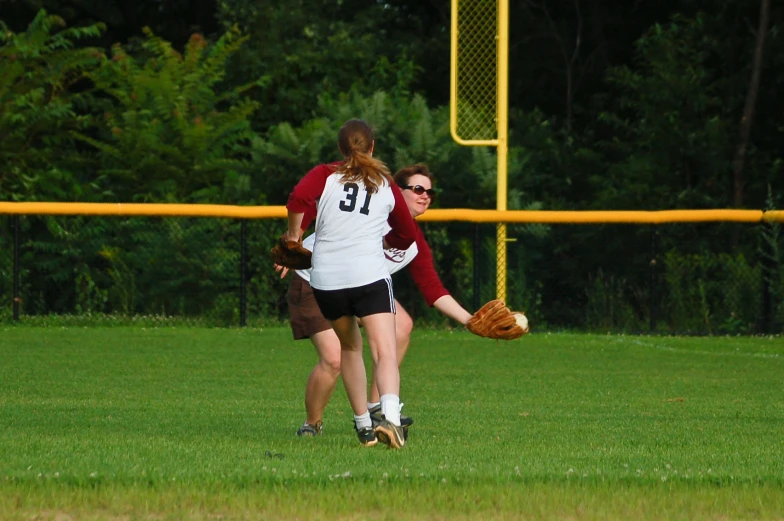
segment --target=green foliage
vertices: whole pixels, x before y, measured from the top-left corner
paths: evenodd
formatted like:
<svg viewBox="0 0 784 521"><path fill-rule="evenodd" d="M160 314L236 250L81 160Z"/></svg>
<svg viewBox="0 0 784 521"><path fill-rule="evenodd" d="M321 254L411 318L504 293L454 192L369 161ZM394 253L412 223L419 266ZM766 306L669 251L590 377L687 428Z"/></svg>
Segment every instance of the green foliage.
<svg viewBox="0 0 784 521"><path fill-rule="evenodd" d="M109 296L106 300L110 303L112 312L128 316L135 314L137 310L136 304L139 297L136 286L136 278L134 270L129 267L125 259L126 255L120 247L104 247L98 252L99 256L106 260L108 265L105 269L105 273L111 281L111 286L103 292ZM104 307L95 311L104 311Z"/></svg>
<svg viewBox="0 0 784 521"><path fill-rule="evenodd" d="M22 221L22 248L20 260L24 271L22 275L25 312L31 314L78 309L85 311L100 311L100 303L104 298L100 293L96 280L96 274L91 271L94 252L100 248L107 230L106 221L82 216L65 218L46 216L42 217L24 217Z"/></svg>
<svg viewBox="0 0 784 521"><path fill-rule="evenodd" d="M77 314L84 314L101 313L106 307L109 300L109 291L105 289L100 288L92 277L89 271L84 270L76 274L75 283L75 304L74 309Z"/></svg>
<svg viewBox="0 0 784 521"><path fill-rule="evenodd" d="M713 69L718 41L712 30L713 17L701 14L692 19L677 15L666 25L655 24L637 43L634 64L613 67L606 71L614 108L601 113L598 118L610 127L614 137L603 142L604 150L613 161L605 174L592 180L599 191L602 205L618 208L641 209L725 207L729 205L729 193L727 189L735 128L731 106L724 95L728 80Z"/></svg>
<svg viewBox="0 0 784 521"><path fill-rule="evenodd" d="M105 58L101 50L88 47L76 48L78 41L99 36L104 26L99 24L86 27L62 28L65 24L64 19L41 10L23 33L13 33L0 20L0 139L0 199L16 201L45 200L76 200L90 197L94 187L82 181L77 171L79 162L75 155L71 132L83 130L89 122L81 112L87 100L84 90L84 78Z"/></svg>
<svg viewBox="0 0 784 521"><path fill-rule="evenodd" d="M589 277L589 285L586 289L585 327L589 330L600 332L619 332L634 333L646 330L645 317L649 316L645 304L646 296L634 285L623 279L611 274L605 274L601 269L593 276ZM640 314L641 309L646 311Z"/></svg>
<svg viewBox="0 0 784 521"><path fill-rule="evenodd" d="M283 204L296 181L315 164L339 158L334 137L345 118L362 117L377 127L377 154L394 170L411 162L426 162L436 174L437 208L495 208L497 160L492 148L457 146L448 132L447 84L448 10L417 0L386 2L298 0L294 2L221 1L214 5L197 2L77 3L44 1L55 17L41 10L24 31L30 11L8 12L0 32L0 200L87 200ZM757 15L757 6L740 2L675 2L668 6L616 6L603 12L551 10L552 19L526 5L512 6L513 21L522 22L512 45L508 208L514 209L649 209L728 206L730 161L748 81L754 38L740 21ZM24 313L213 313L225 321L236 320L236 238L224 243L234 226L205 222L180 228L143 222L122 224L121 231L99 219L53 219L23 218L22 304ZM561 328L593 323L602 329L633 330L647 316L651 230L639 226L622 233L612 226L567 227L510 227L507 287L510 304L527 311L533 322ZM784 326L784 288L779 227L772 225L748 234L717 225L706 232L680 225L659 236L659 251L678 251L658 312L666 312L667 329L718 332L761 331L752 310L767 315L765 293L769 289L773 331ZM782 104L784 31L773 17L747 164L747 202L761 208L768 185L775 194L782 188ZM486 224L475 241L473 225L449 224L425 225L444 283L466 307L495 295L495 232ZM250 237L249 313L252 320L285 316L285 286L263 261L281 226L275 222L252 226ZM555 36L569 50L579 18L583 39L573 58L573 111L565 124L562 49L537 35ZM195 19L215 18L227 34L191 37L181 50L183 30ZM402 283L400 296L418 317L445 322ZM0 295L10 293L10 247L6 240L0 246ZM108 23L68 29L60 16L75 21L99 18ZM117 41L109 58L89 44ZM737 282L759 268L763 286ZM178 17L183 10L201 11L195 18ZM199 234L222 238L199 245ZM156 29L135 37L146 22ZM115 240L118 233L139 241ZM636 40L633 57L624 52ZM5 295L0 310L11 309ZM689 305L679 309L675 297Z"/></svg>
<svg viewBox="0 0 784 521"><path fill-rule="evenodd" d="M231 219L139 218L47 217L23 219L22 279L23 315L74 313L131 317L135 316L184 317L205 324L228 326L238 324L240 256L239 235L241 223ZM272 298L268 288L263 298ZM5 259L0 255L0 270Z"/></svg>
<svg viewBox="0 0 784 521"><path fill-rule="evenodd" d="M272 269L269 260L269 252L284 230L285 225L278 220L258 220L247 222L248 236L248 267L249 279L247 283L247 316L248 324L263 324L271 321L282 320L287 321L289 317L287 302L287 293L289 278L281 279L280 274Z"/></svg>
<svg viewBox="0 0 784 521"><path fill-rule="evenodd" d="M0 216L0 323L4 323L8 321L12 315L13 293L13 234L11 225L12 219L5 216Z"/></svg>
<svg viewBox="0 0 784 521"><path fill-rule="evenodd" d="M768 293L767 297L770 308L766 310L770 315L770 322L769 326L772 331L778 331L784 328L784 234L780 223L773 221L762 225L760 229L760 238L757 252L761 261L762 279ZM767 209L774 209L778 200L769 188Z"/></svg>
<svg viewBox="0 0 784 521"><path fill-rule="evenodd" d="M217 17L226 28L238 25L251 39L231 62L229 74L233 82L242 83L260 78L265 80L250 94L266 108L254 116L255 128L262 133L285 122L299 127L315 116L318 99L324 95L335 96L354 90L368 96L377 90L409 92L411 84L422 71L410 57L424 52L417 46L416 37L407 42L402 35L408 33L408 28L390 32L392 11L381 4L370 2L325 2L321 0L299 0L295 2L250 2L246 0L220 0L217 4Z"/></svg>
<svg viewBox="0 0 784 521"><path fill-rule="evenodd" d="M228 219L191 219L169 218L156 220L152 223L146 219L130 219L122 223L120 239L114 241L115 249L104 248L101 255L109 261L107 272L113 282L111 292L114 312L142 313L146 311L166 316L174 315L220 319L213 314L216 305L227 294L238 300L239 274L239 222ZM151 224L159 225L151 228Z"/></svg>
<svg viewBox="0 0 784 521"><path fill-rule="evenodd" d="M598 207L607 208L606 203L600 200L592 179L605 175L607 159L598 150L589 131L583 136L571 135L564 130L555 117L549 116L539 109L528 111L517 110L510 113L510 118L509 183L509 209L525 208L524 204L515 204L521 193L525 195L524 199L541 201L547 209L593 209ZM487 181L494 185L494 172L489 171Z"/></svg>
<svg viewBox="0 0 784 521"><path fill-rule="evenodd" d="M467 306L477 299L474 293L474 287L475 261L473 253L473 243L470 239L470 233L463 232L459 235L455 234L455 255L450 259L451 267L449 274L452 284L449 286L455 289L451 292L460 302L464 302ZM432 244L432 232L430 232L428 236Z"/></svg>
<svg viewBox="0 0 784 521"><path fill-rule="evenodd" d="M749 262L742 253L730 254L722 253L683 254L670 250L665 256L665 292L662 308L666 314L665 318L671 330L705 334L745 334L760 332L761 303L761 267Z"/></svg>
<svg viewBox="0 0 784 521"><path fill-rule="evenodd" d="M510 308L524 312L532 325L541 331L549 329L546 311L543 304L543 283L533 275L531 267L534 263L533 259L537 257L536 253L517 243L528 234L534 238L538 237L534 234L542 228L525 227L522 234L517 234L508 228L508 237L513 238L513 242L507 243L507 303ZM497 259L497 241L488 241L487 247L490 259ZM483 302L495 296L492 291ZM490 284L490 289L495 290L495 284Z"/></svg>
<svg viewBox="0 0 784 521"><path fill-rule="evenodd" d="M99 137L78 136L97 150L95 160L100 178L117 201L228 202L237 203L251 198L248 174L247 147L253 137L248 120L259 104L239 96L248 86L236 87L223 91L219 88L225 74L226 62L248 39L235 30L229 31L211 45L200 35L194 34L181 55L171 45L147 30L140 57L131 56L120 44L113 47L111 60L105 60L100 68L90 76L99 92L111 97L99 103L100 113L96 122L99 128Z"/></svg>
<svg viewBox="0 0 784 521"><path fill-rule="evenodd" d="M340 159L336 144L338 129L346 119L358 117L368 121L377 132L375 155L387 163L393 172L402 167L417 162L427 163L435 175L436 186L441 191L435 207L494 208L496 204L496 157L489 149L461 147L454 142L449 133L447 107L430 109L424 98L418 95L411 96L379 91L367 97L354 91L337 97L327 95L321 96L315 110L315 118L309 120L299 127L284 123L273 128L266 137L258 137L253 144L253 160L256 166L253 185L262 187L262 191L268 195L270 204L284 204L293 185L315 164ZM525 174L522 162L524 154L514 148L510 153L510 208L524 208L532 202L524 191L516 187ZM465 197L468 190L472 197Z"/></svg>

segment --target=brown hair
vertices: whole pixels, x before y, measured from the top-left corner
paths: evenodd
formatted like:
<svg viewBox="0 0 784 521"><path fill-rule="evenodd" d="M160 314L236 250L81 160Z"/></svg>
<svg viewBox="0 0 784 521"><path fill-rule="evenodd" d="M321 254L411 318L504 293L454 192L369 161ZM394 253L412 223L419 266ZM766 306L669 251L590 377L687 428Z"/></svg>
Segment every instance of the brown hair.
<svg viewBox="0 0 784 521"><path fill-rule="evenodd" d="M372 151L374 143L374 133L371 127L361 119L352 119L345 122L340 129L338 139L338 146L344 157L344 163L336 169L343 173L342 182L353 182L362 181L370 194L375 193L382 184L384 179L390 180L390 173L388 168L383 162L372 157Z"/></svg>
<svg viewBox="0 0 784 521"><path fill-rule="evenodd" d="M408 186L410 178L416 175L422 175L428 178L433 183L433 175L425 164L417 164L409 165L397 171L394 175L394 182L400 187Z"/></svg>

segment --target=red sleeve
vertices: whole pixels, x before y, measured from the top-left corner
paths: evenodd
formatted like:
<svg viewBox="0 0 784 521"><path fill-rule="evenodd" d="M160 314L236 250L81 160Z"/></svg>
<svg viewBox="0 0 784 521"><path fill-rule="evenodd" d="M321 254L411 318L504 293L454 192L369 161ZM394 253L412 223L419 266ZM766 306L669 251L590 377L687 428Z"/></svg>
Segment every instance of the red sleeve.
<svg viewBox="0 0 784 521"><path fill-rule="evenodd" d="M315 219L317 215L316 206L314 205L308 208L304 213L303 220L301 224L301 230L306 231L310 225Z"/></svg>
<svg viewBox="0 0 784 521"><path fill-rule="evenodd" d="M395 201L394 207L388 218L388 223L392 229L385 237L386 242L392 247L403 250L407 249L414 243L416 236L416 226L401 192L399 188L396 184L392 183L391 186Z"/></svg>
<svg viewBox="0 0 784 521"><path fill-rule="evenodd" d="M327 165L323 164L315 167L306 174L298 183L291 192L286 206L289 211L296 213L306 213L310 210L313 216L316 212L316 201L321 195L325 187L327 178L335 171Z"/></svg>
<svg viewBox="0 0 784 521"><path fill-rule="evenodd" d="M428 306L431 306L441 297L449 294L439 277L436 271L431 250L420 227L416 224L416 240L418 253L408 266L409 271L415 283L425 299Z"/></svg>
<svg viewBox="0 0 784 521"><path fill-rule="evenodd" d="M315 203L305 210L305 214L302 218L302 223L300 226L303 231L307 230L311 223L316 220L316 206ZM335 172L343 163L339 161L325 165L320 165L313 169L312 171L325 166L331 172ZM326 178L330 176L327 174L323 181L326 183ZM324 187L322 186L321 190L323 191ZM290 196L288 200L292 200Z"/></svg>

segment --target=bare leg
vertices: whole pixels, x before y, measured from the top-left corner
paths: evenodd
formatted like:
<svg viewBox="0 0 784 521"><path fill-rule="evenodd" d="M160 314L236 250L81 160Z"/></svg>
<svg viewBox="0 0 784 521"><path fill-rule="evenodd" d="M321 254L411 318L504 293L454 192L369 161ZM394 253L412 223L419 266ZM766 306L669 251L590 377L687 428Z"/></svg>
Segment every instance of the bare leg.
<svg viewBox="0 0 784 521"><path fill-rule="evenodd" d="M376 369L375 378L377 383L378 391L381 395L388 394L399 395L400 384L397 353L397 343L395 335L395 315L391 313L379 313L367 316L362 319L373 355L376 362Z"/></svg>
<svg viewBox="0 0 784 521"><path fill-rule="evenodd" d="M308 424L315 425L322 420L324 411L333 393L340 375L341 353L340 342L333 329L328 329L311 336L311 341L318 352L319 360L310 374L306 387L305 402Z"/></svg>
<svg viewBox="0 0 784 521"><path fill-rule="evenodd" d="M367 412L367 379L362 351L363 341L356 318L352 316L344 316L332 322L333 329L340 341L341 353L341 370L344 384L348 398L355 415L359 416Z"/></svg>
<svg viewBox="0 0 784 521"><path fill-rule="evenodd" d="M413 321L411 317L399 302L395 300L396 311L395 320L395 332L397 344L396 347L397 352L396 354L398 366L401 365L410 343L410 337L413 327ZM380 395L376 380L376 365L378 361L377 353L373 350L372 344L371 349L374 362L374 369L372 385L370 391L369 402L380 402Z"/></svg>

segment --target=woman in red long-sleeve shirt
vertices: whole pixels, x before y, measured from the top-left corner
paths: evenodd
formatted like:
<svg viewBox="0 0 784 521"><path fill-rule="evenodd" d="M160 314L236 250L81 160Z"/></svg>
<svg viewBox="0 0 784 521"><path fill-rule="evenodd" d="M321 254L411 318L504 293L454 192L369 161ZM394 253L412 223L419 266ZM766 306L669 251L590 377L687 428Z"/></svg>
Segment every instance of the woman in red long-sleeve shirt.
<svg viewBox="0 0 784 521"><path fill-rule="evenodd" d="M292 330L295 340L310 338L318 353L320 359L313 369L307 382L305 402L307 415L306 421L297 431L297 436L313 436L321 434L323 413L332 394L340 374L341 360L340 343L329 322L320 313L310 287L310 270L298 270L292 278L289 289L288 298ZM472 315L458 303L444 287L435 269L431 250L420 227L415 222L415 242L408 248L389 248L384 251L390 275L407 266L414 281L428 305L433 306L446 316L464 325ZM432 187L432 174L425 165L417 164L403 168L394 175L395 184L401 189L408 210L413 218L425 213L435 197L435 191ZM412 318L401 304L395 300L396 315L395 319L398 363L402 362L407 350L413 325ZM368 403L368 408L374 423L381 421L380 395L374 378ZM412 422L411 417L401 416L401 424L406 431ZM312 248L316 236L312 235L304 241L305 247Z"/></svg>

